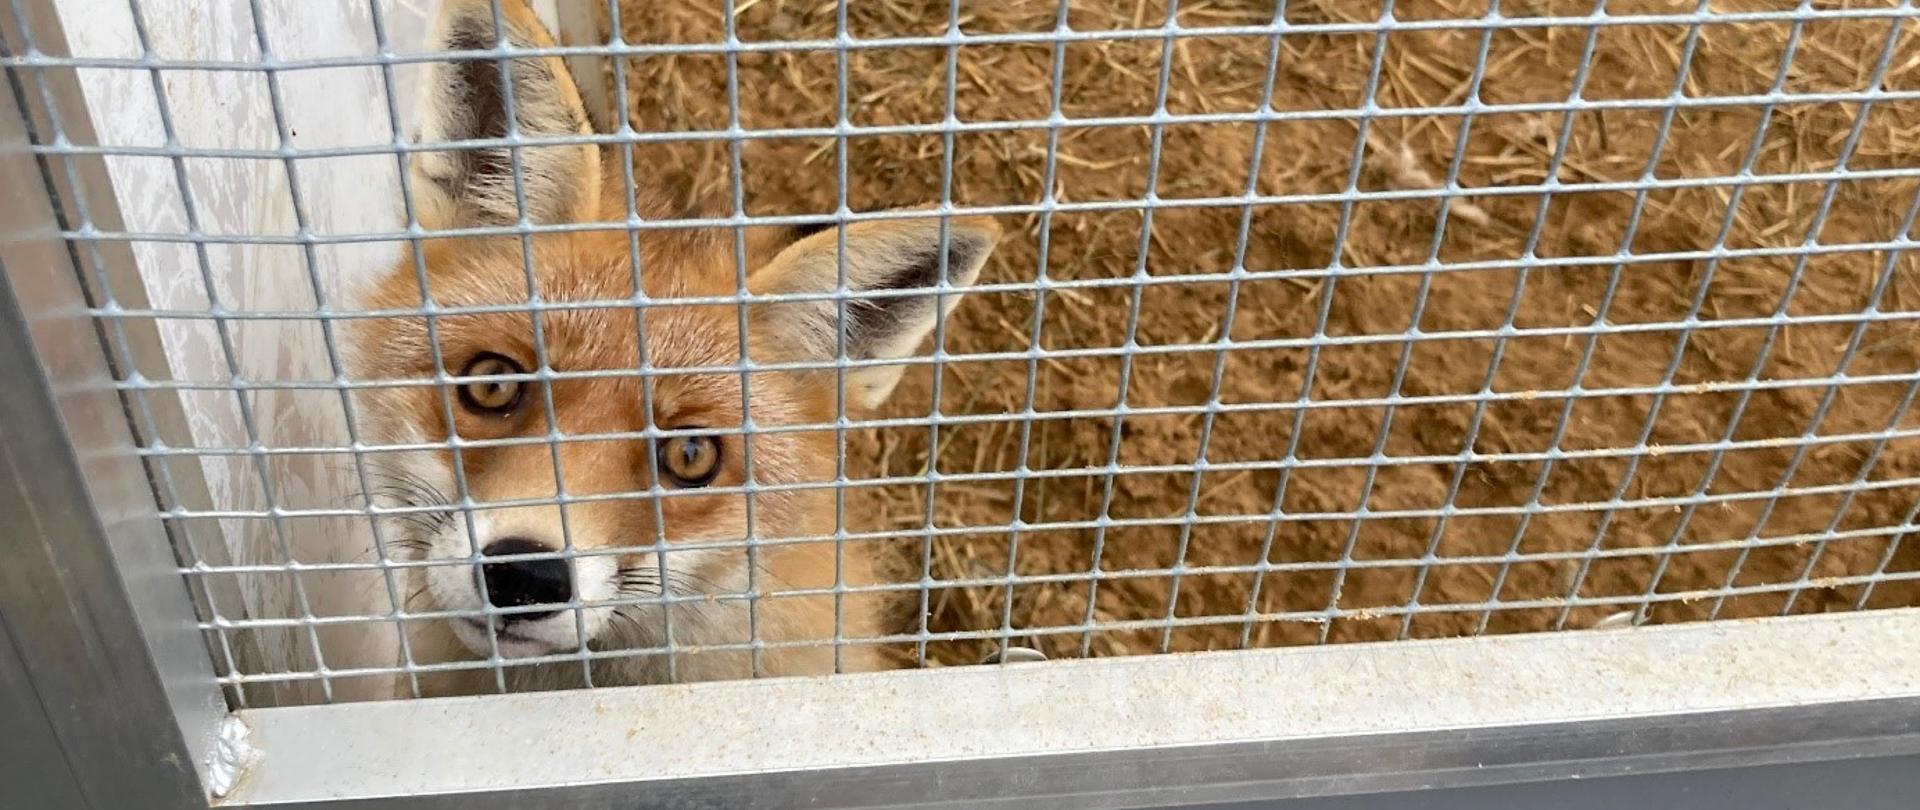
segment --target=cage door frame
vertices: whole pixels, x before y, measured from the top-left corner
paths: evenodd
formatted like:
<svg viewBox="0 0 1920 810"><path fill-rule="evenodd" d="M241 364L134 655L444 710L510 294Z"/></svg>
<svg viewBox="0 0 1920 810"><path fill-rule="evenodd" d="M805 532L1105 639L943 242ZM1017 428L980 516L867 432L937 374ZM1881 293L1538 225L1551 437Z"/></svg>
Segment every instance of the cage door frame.
<svg viewBox="0 0 1920 810"><path fill-rule="evenodd" d="M399 796L435 797L417 806L538 809L611 806L1008 807L1175 807L1207 802L1255 801L1920 754L1920 608L1595 631L1056 661L1040 663L240 711L253 747L264 752L229 802L322 808Z"/></svg>
<svg viewBox="0 0 1920 810"><path fill-rule="evenodd" d="M90 807L201 807L211 788L204 779L227 711L189 595L138 452L54 204L51 177L31 151L24 112L10 99L0 105L0 202L0 433L0 512L9 524L0 539L0 717L15 718L0 737L0 806L56 807L80 800ZM17 790L34 803L14 804L7 797Z"/></svg>

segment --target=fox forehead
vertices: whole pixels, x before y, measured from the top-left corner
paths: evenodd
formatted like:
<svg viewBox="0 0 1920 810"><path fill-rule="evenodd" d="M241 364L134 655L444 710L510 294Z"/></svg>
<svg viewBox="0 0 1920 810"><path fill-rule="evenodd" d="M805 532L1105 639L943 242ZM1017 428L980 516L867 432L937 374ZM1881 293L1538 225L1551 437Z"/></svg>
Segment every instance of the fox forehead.
<svg viewBox="0 0 1920 810"><path fill-rule="evenodd" d="M426 244L423 256L430 296L436 308L453 311L437 317L431 330L424 317L388 318L376 324L377 342L395 352L391 360L432 375L431 334L436 332L448 373L457 373L463 360L484 351L507 355L533 369L542 358L551 369L566 371L637 369L643 358L650 367L731 367L741 360L737 306L710 300L734 295L738 288L725 233L669 232L642 235L637 274L625 234L580 233L535 236L524 253L518 239L471 239ZM381 308L400 310L419 308L422 299L410 253L373 293ZM636 276L645 294L633 294Z"/></svg>

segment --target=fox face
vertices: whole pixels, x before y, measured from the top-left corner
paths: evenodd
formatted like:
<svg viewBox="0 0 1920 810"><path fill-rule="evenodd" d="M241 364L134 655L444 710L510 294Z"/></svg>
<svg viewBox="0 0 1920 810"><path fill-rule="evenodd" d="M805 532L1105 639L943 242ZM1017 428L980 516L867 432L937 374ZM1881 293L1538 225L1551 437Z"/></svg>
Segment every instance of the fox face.
<svg viewBox="0 0 1920 810"><path fill-rule="evenodd" d="M845 353L845 403L868 408L886 399L905 367L878 363L911 355L959 294L928 289L971 285L999 235L989 219L900 218L864 221L810 235L791 228L590 230L424 239L369 291L365 305L378 310L434 310L366 320L352 336L352 363L359 378L419 382L359 389L357 407L370 441L400 447L372 454L375 504L393 510L382 527L388 545L418 560L408 611L429 616L412 635L414 660L534 659L508 672L511 688L552 688L580 677L579 651L688 649L672 654L596 656L588 671L600 685L875 668L880 659L865 647L832 648L833 639L875 635L879 619L874 600L832 591L873 581L873 561L858 547L835 548L832 483L839 467L833 424L843 404L834 363ZM526 56L437 63L428 69L420 127L422 142L505 139L511 128L533 145L415 153L409 168L414 215L428 231L626 220L630 201L617 155L583 143L539 145L538 139L591 133L578 91L559 58ZM443 9L437 42L447 50L553 46L537 19L516 1L501 2L501 31L488 0L460 0ZM636 167L632 209L643 221L682 218ZM435 693L490 690L493 674L447 675ZM779 298L738 303L742 270L750 296Z"/></svg>

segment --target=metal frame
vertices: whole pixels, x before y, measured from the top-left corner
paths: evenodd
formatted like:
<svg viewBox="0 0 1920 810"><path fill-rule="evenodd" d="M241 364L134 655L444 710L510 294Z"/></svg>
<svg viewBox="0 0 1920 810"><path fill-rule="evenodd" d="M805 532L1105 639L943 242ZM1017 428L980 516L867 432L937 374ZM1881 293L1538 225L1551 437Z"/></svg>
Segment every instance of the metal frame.
<svg viewBox="0 0 1920 810"><path fill-rule="evenodd" d="M214 737L226 711L188 595L110 373L69 246L60 238L50 179L28 148L25 123L11 102L0 106L0 206L0 381L0 462L5 462L0 510L9 523L0 539L0 696L0 713L9 718L0 785L24 795L18 807L88 807L187 806L207 795L202 775L213 759Z"/></svg>
<svg viewBox="0 0 1920 810"><path fill-rule="evenodd" d="M148 467L181 459L144 450L129 429L125 404L58 203L76 191L28 141L26 119L3 108L0 112L0 237L0 458L7 463L0 512L13 517L0 551L0 712L14 721L0 738L0 784L7 807L185 807L224 806L348 807L927 806L1143 807L1323 796L1920 753L1920 609L1597 632L1061 662L1046 664L387 703L227 711L163 513L155 505Z"/></svg>
<svg viewBox="0 0 1920 810"><path fill-rule="evenodd" d="M1616 810L1627 806L1652 810L1791 810L1795 808L1844 807L1853 810L1908 810L1912 796L1920 792L1920 756L1893 759L1882 758L1789 764L1768 764L1693 772L1643 773L1605 778L1319 798L1275 803L1236 803L1217 807L1223 810L1486 810L1490 808L1576 810Z"/></svg>
<svg viewBox="0 0 1920 810"><path fill-rule="evenodd" d="M591 2L569 2L565 0L536 0L531 5L562 46L590 47L601 41L604 6ZM616 104L611 100L609 83L602 75L612 64L598 53L587 52L568 56L567 61L596 132L605 133L617 130Z"/></svg>
<svg viewBox="0 0 1920 810"><path fill-rule="evenodd" d="M1920 609L1579 633L1157 656L794 679L242 711L253 744L265 753L233 796L234 803L318 807L408 799L407 807L514 808L675 807L1165 807L1920 753Z"/></svg>
<svg viewBox="0 0 1920 810"><path fill-rule="evenodd" d="M103 227L124 227L112 179L103 158L42 159L40 171L62 224L57 233L71 229L71 223L89 221ZM75 70L47 70L36 73L15 72L9 92L27 118L22 124L42 133L58 133L81 143L98 141ZM102 301L138 308L152 305L129 243L94 243L81 247L69 241L62 248L71 254L75 273L93 309ZM158 321L133 319L103 323L103 349L116 380L134 370L148 379L172 380ZM136 435L142 445L155 436L189 435L187 410L178 392L156 390L122 395ZM213 500L200 462L183 457L171 459L147 459L147 470L175 509L212 509ZM177 547L195 549L193 554L215 565L232 565L219 526L209 523L173 523L166 527ZM52 3L25 3L26 25L39 37L34 46L48 54L67 55L69 45ZM237 605L244 603L234 582L215 579L202 580L189 589L205 616L214 614L211 604ZM231 652L234 668L256 667L264 657L253 638L231 635L222 641ZM8 53L19 53L24 47L12 25L0 24ZM265 685L265 689L285 693L281 685Z"/></svg>

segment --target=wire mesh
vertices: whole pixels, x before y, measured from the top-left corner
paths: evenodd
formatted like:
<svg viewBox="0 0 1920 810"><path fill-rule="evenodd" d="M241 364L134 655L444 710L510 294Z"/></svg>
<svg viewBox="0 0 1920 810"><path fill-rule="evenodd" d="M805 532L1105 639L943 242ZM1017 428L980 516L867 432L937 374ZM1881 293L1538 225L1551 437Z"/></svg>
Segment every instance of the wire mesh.
<svg viewBox="0 0 1920 810"><path fill-rule="evenodd" d="M368 52L288 56L260 0L234 12L252 47L231 55L171 54L149 32L170 3L128 1L128 53L67 52L37 39L23 0L13 0L6 66L17 103L38 113L34 149L72 190L92 161L120 170L162 160L182 217L173 228L121 226L70 192L66 227L170 526L218 526L226 547L177 543L232 700L335 700L337 684L382 682L398 696L965 663L1019 644L1076 656L1551 630L1916 604L1920 562L1906 537L1920 509L1911 234L1920 205L1913 3L1372 2L943 4L929 12L754 0L663 11L644 4L597 3L606 42L557 44L497 37L476 47L396 47L386 1L353 6ZM427 139L403 107L401 73L435 64L498 66L504 131ZM501 155L514 215L433 228L411 162L439 154ZM548 57L603 59L617 124L611 133L540 129L520 69ZM373 76L386 117L376 140L303 146L294 108L329 104L286 83L351 70ZM393 175L401 222L360 232L317 227L310 181L358 158ZM210 77L259 85L269 144L209 144L184 134L179 85ZM154 100L158 133L96 138L56 96L60 76L139 76ZM821 290L765 292L754 234L764 227L833 231L834 281ZM547 155L584 147L600 152L621 201L594 220L541 217ZM861 288L856 228L931 222L923 282ZM833 357L768 360L763 310L830 304ZM861 355L859 318L928 300L927 340L907 357ZM449 265L450 243L512 240L515 295L488 299ZM402 304L347 295L321 269L349 247L389 251L365 272L417 295ZM966 216L1013 223L977 282L954 275ZM286 200L289 230L229 229L203 212L273 194ZM662 217L653 204L672 165L715 192L718 206ZM234 412L238 434L164 428L151 402ZM672 484L671 455L706 442L732 468L713 483ZM212 477L244 469L249 490L199 501L180 495L177 460ZM512 390L525 421L473 430L471 392ZM863 413L849 380L904 365L908 377L887 405ZM502 583L560 560L558 599L497 599ZM128 301L116 273L192 282L197 297ZM484 352L525 358L480 375L467 323L510 324ZM209 165L276 165L265 189L209 184ZM286 307L235 304L236 283L304 291ZM126 245L184 248L185 267L109 259ZM423 631L477 622L451 656L420 649ZM172 362L155 366L131 336L159 327ZM661 362L689 341L714 345L719 361ZM216 596L235 580L276 597L236 606ZM617 267L621 285L572 284L593 261ZM695 267L662 245L714 245L719 260ZM342 629L388 638L392 660L366 655ZM280 658L234 652L247 636L279 638ZM796 578L786 561L825 548L827 568ZM421 338L378 343L380 324L416 322ZM508 31L520 4L495 0L486 28ZM359 583L312 599L309 582L329 576ZM814 93L824 119L779 106ZM515 532L535 542L509 554L487 549ZM290 470L324 468L327 483L291 482ZM295 546L316 525L337 547ZM706 395L704 424L675 403ZM192 116L240 115L188 98ZM263 346L305 359L256 363ZM457 580L471 603L443 604Z"/></svg>

